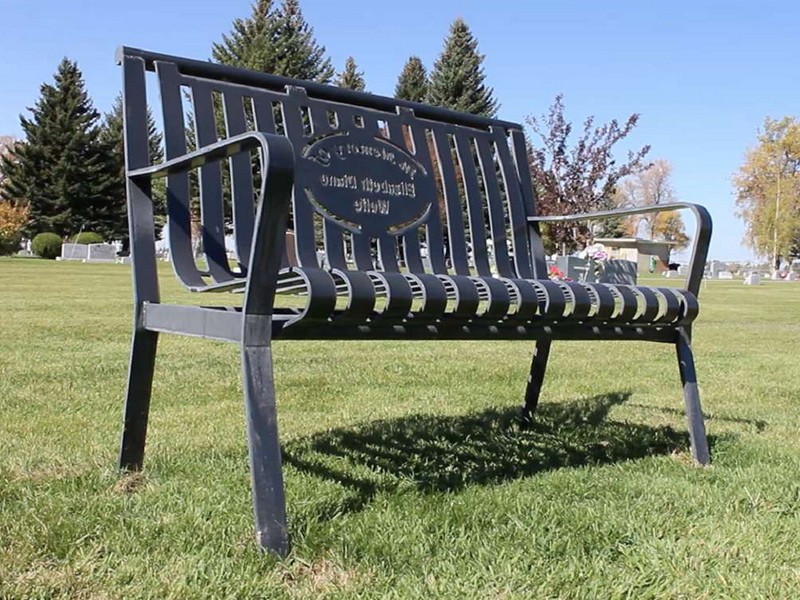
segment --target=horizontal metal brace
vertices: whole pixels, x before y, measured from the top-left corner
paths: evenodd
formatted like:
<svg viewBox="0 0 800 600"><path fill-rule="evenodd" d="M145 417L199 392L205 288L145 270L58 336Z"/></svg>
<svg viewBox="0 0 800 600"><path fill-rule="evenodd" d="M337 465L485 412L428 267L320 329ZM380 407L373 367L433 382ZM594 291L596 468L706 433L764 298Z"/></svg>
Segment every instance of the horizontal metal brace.
<svg viewBox="0 0 800 600"><path fill-rule="evenodd" d="M165 332L225 341L240 342L242 330L242 313L238 310L230 308L220 308L193 306L185 306L144 302L142 313L144 328L151 331Z"/></svg>

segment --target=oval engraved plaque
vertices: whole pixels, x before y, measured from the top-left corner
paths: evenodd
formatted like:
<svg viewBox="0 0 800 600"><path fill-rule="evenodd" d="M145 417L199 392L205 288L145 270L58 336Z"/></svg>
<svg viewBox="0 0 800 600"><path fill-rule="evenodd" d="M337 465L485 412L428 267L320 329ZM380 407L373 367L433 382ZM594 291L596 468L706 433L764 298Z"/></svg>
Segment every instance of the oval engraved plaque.
<svg viewBox="0 0 800 600"><path fill-rule="evenodd" d="M386 234L396 235L421 223L429 215L432 200L436 197L434 180L418 161L405 151L387 140L360 132L350 132L332 135L316 141L304 150L302 157L305 162L301 169L305 174L303 184L307 197L316 210L326 218L351 231L374 237Z"/></svg>

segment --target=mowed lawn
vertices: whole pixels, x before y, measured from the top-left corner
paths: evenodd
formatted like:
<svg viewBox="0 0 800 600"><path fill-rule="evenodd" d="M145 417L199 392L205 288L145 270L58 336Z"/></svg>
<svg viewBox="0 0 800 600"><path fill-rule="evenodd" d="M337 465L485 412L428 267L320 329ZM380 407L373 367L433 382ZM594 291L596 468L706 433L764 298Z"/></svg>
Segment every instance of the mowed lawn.
<svg viewBox="0 0 800 600"><path fill-rule="evenodd" d="M536 428L522 433L514 426L514 411L523 396L532 342L275 342L278 399L293 552L285 562L259 553L254 542L238 353L234 345L177 337L161 337L144 474L124 477L115 470L131 327L130 272L127 266L0 259L0 598L800 598L800 284L770 282L757 288L717 280L704 285L695 333L696 362L714 462L710 468L698 468L690 462L676 358L672 347L632 342L565 342L554 345ZM164 299L185 298L163 264Z"/></svg>

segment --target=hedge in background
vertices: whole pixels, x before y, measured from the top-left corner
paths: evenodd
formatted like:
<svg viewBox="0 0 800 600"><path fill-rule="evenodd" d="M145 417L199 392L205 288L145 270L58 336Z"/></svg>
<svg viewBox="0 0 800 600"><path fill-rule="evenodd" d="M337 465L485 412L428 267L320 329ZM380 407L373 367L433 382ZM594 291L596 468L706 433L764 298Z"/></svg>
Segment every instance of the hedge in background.
<svg viewBox="0 0 800 600"><path fill-rule="evenodd" d="M82 232L75 236L71 243L84 244L89 244L102 243L105 241L101 235L97 233L93 232Z"/></svg>
<svg viewBox="0 0 800 600"><path fill-rule="evenodd" d="M50 259L54 259L60 255L62 242L61 238L57 234L46 232L35 236L32 241L32 250L34 254L43 258Z"/></svg>

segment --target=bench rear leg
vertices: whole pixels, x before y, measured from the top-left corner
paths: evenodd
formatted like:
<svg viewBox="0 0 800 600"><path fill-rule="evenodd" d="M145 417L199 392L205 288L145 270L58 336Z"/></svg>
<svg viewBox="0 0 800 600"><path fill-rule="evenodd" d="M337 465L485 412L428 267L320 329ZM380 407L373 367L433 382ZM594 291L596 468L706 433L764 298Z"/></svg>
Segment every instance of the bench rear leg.
<svg viewBox="0 0 800 600"><path fill-rule="evenodd" d="M551 340L538 340L536 344L531 364L524 402L520 410L520 424L522 428L526 428L531 424L533 415L537 407L544 378L551 345Z"/></svg>
<svg viewBox="0 0 800 600"><path fill-rule="evenodd" d="M676 345L677 355L683 389L685 409L687 417L692 455L696 462L702 465L710 465L710 456L703 415L701 408L695 368L690 341L690 332L681 329Z"/></svg>
<svg viewBox="0 0 800 600"><path fill-rule="evenodd" d="M118 465L121 470L140 471L143 467L143 462L153 379L158 338L158 332L142 330L135 330L133 337L130 358L124 413L124 427L121 442Z"/></svg>
<svg viewBox="0 0 800 600"><path fill-rule="evenodd" d="M243 382L253 501L257 541L263 549L270 550L284 558L290 550L289 543L278 429L272 363L271 346L267 345L242 345L242 360Z"/></svg>

